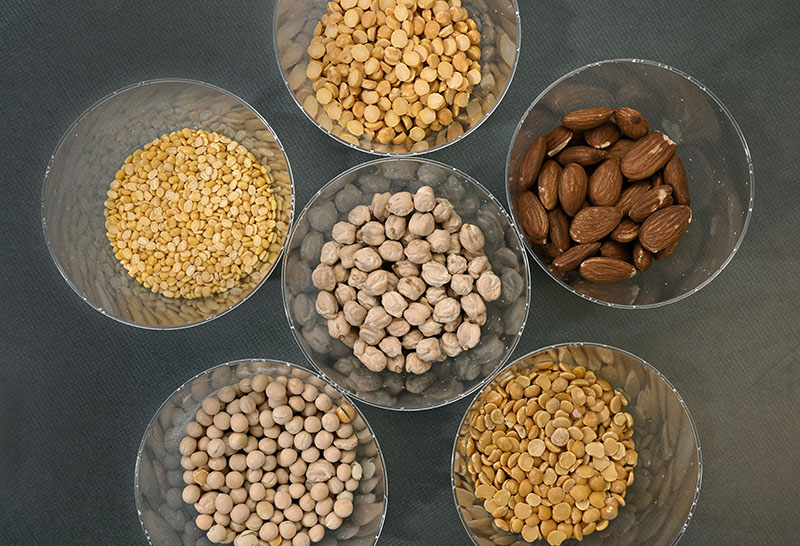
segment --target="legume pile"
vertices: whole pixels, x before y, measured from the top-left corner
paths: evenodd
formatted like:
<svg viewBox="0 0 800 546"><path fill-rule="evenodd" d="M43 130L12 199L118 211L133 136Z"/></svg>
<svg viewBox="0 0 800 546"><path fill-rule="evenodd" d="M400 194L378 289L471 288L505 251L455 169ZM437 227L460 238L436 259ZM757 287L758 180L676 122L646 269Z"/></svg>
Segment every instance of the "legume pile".
<svg viewBox="0 0 800 546"><path fill-rule="evenodd" d="M357 146L363 134L383 144L402 144L408 141L419 143L430 134L450 125L461 110L467 107L472 87L481 82L480 56L480 32L459 0L337 0L329 2L307 51L310 58L305 74L312 81L316 99L328 116L347 131L340 137Z"/></svg>
<svg viewBox="0 0 800 546"><path fill-rule="evenodd" d="M111 184L105 202L106 230L115 254L127 271L146 287L167 297L202 298L228 290L266 261L275 262L269 248L278 235L276 228L280 212L269 171L243 146L223 135L185 128L154 140L129 156Z"/></svg>
<svg viewBox="0 0 800 546"><path fill-rule="evenodd" d="M207 538L214 543L233 543L237 546L256 546L266 542L271 546L307 546L324 538L326 529L336 530L354 510L354 496L362 477L362 467L355 459L359 441L351 424L356 415L352 406L346 403L334 408L331 397L298 378L257 374L234 385L221 388L216 395L205 399L193 422L189 423L179 447L186 486L182 495L184 502L194 505L197 512L196 525L207 533Z"/></svg>
<svg viewBox="0 0 800 546"><path fill-rule="evenodd" d="M605 529L625 504L626 488L633 483L633 471L638 459L633 438L633 417L624 410L627 400L607 382L580 366L571 369L543 360L525 372L513 371L496 381L476 403L468 417L471 428L467 442L468 470L475 484L475 496L484 501L484 508L493 516L495 527L520 534L526 542L544 539L555 546L570 538L580 540L591 533Z"/></svg>

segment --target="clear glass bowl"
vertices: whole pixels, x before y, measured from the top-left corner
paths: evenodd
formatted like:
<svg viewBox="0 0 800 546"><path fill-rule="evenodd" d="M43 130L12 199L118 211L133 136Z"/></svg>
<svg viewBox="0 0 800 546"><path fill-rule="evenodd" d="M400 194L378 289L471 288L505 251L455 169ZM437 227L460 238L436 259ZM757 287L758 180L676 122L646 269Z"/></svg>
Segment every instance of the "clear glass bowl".
<svg viewBox="0 0 800 546"><path fill-rule="evenodd" d="M290 363L267 359L237 360L213 367L195 376L172 393L156 412L147 427L137 454L134 482L135 501L138 515L148 542L152 546L213 546L195 524L196 510L182 501L183 471L180 462L179 443L185 435L186 424L192 421L203 400L223 387L260 373L273 377L281 376L297 377L329 395L336 406L349 401L358 413L352 424L360 441L356 458L364 469L361 485L354 499L354 512L337 531L326 531L326 538L319 544L345 546L371 546L377 543L384 523L388 502L388 483L383 455L374 433L363 415L347 396L323 378L312 372Z"/></svg>
<svg viewBox="0 0 800 546"><path fill-rule="evenodd" d="M49 251L63 277L81 299L105 315L126 324L151 329L174 329L197 325L220 316L246 300L267 278L280 258L294 213L294 187L288 160L278 138L262 116L243 100L220 88L203 82L175 79L144 81L121 89L102 99L85 111L64 134L46 170L42 194L42 224ZM162 134L185 128L219 132L240 142L271 172L278 200L282 205L278 239L272 246L270 261L261 262L259 268L233 288L210 298L196 299L167 298L144 287L124 269L114 255L105 228L104 203L111 181L128 156Z"/></svg>
<svg viewBox="0 0 800 546"><path fill-rule="evenodd" d="M511 82L518 63L521 27L517 0L463 0L462 4L476 22L481 33L481 56L482 80L473 90L469 106L456 118L456 122L411 147L405 145L386 145L374 142L364 135L357 144L342 138L343 130L316 102L311 82L306 76L307 50L313 36L314 29L326 11L327 0L278 0L275 5L273 36L276 58L287 89L298 106L318 128L339 142L358 150L379 155L398 155L411 156L437 150L462 139L472 132L492 113L503 98Z"/></svg>
<svg viewBox="0 0 800 546"><path fill-rule="evenodd" d="M555 345L529 353L501 370L470 404L459 427L452 455L452 489L457 510L466 531L475 545L524 546L528 544L518 535L500 530L494 526L481 501L474 496L474 483L467 470L466 442L471 432L470 415L477 402L511 371L528 370L538 362L547 361L565 365L569 369L579 364L594 372L624 394L629 402L627 409L634 418L634 440L639 457L634 472L634 483L627 489L626 504L605 531L593 533L579 543L588 546L675 545L687 528L698 501L702 476L702 456L697 430L687 406L670 382L654 367L627 351L600 344L578 342Z"/></svg>
<svg viewBox="0 0 800 546"><path fill-rule="evenodd" d="M418 410L434 408L460 399L479 387L511 354L525 325L530 301L529 265L519 237L502 205L478 182L454 168L434 161L416 158L391 158L371 161L344 172L329 182L313 197L299 216L291 236L282 275L282 285L284 305L291 329L303 352L318 370L357 399L382 408L397 410ZM415 191L422 185L430 185L437 196L448 198L464 221L480 226L486 238L486 251L494 270L503 280L503 291L500 299L487 305L488 320L481 330L481 341L475 348L433 366L427 373L420 375L370 371L354 357L350 348L329 336L326 320L315 312L316 289L311 282L311 272L319 263L320 247L331 238L331 228L335 222L347 219L348 212L356 205L369 204L375 192Z"/></svg>
<svg viewBox="0 0 800 546"><path fill-rule="evenodd" d="M651 268L622 283L598 284L582 280L576 270L563 274L550 266L551 260L523 234L526 246L543 269L562 286L591 301L613 307L628 308L644 308L655 307L678 301L696 292L709 283L726 267L741 244L751 218L754 190L753 168L748 146L738 125L724 105L702 84L685 73L660 63L635 59L618 59L589 64L573 71L554 82L535 99L518 125L508 154L506 170L508 205L516 221L518 189L515 184L523 156L534 139L558 125L563 114L578 108L629 106L638 110L648 119L650 127L666 133L678 144L677 152L686 168L691 190L692 223L674 254L663 261L654 261Z"/></svg>

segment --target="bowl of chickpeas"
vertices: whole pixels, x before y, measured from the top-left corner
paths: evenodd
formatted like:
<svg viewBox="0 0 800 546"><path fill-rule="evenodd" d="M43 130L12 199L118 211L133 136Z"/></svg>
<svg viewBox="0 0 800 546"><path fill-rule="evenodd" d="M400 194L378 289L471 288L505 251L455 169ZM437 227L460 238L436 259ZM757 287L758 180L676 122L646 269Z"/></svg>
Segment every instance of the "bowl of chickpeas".
<svg viewBox="0 0 800 546"><path fill-rule="evenodd" d="M137 454L134 489L136 508L150 546L233 544L237 546L308 546L313 543L333 544L341 546L373 546L379 539L387 508L387 480L382 452L369 424L344 393L318 375L293 364L269 359L239 360L212 367L184 383L162 404L148 425Z"/></svg>
<svg viewBox="0 0 800 546"><path fill-rule="evenodd" d="M490 116L504 96L512 80L519 57L520 25L517 0L333 0L281 0L275 5L273 41L277 60L287 88L295 102L318 128L336 140L358 150L381 155L414 155L442 148L465 137Z"/></svg>
<svg viewBox="0 0 800 546"><path fill-rule="evenodd" d="M696 427L686 404L670 382L647 362L624 350L595 343L563 343L528 353L498 372L472 402L459 426L452 454L452 486L456 508L468 536L475 545L497 544L519 546L540 540L556 546L572 539L591 545L674 545L681 539L696 508L702 479L702 456Z"/></svg>

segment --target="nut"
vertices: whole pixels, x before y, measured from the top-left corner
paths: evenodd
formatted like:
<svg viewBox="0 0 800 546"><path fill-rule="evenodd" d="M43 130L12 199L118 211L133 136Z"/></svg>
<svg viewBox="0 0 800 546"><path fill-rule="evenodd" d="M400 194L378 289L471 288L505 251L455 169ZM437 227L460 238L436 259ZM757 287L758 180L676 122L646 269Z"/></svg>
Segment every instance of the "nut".
<svg viewBox="0 0 800 546"><path fill-rule="evenodd" d="M607 159L597 166L589 178L587 195L590 203L597 206L612 206L616 204L619 199L622 188L623 179L618 159Z"/></svg>
<svg viewBox="0 0 800 546"><path fill-rule="evenodd" d="M519 172L519 185L520 191L529 190L535 183L537 179L544 160L547 149L547 139L544 134L535 139L528 149L522 161Z"/></svg>
<svg viewBox="0 0 800 546"><path fill-rule="evenodd" d="M618 259L606 257L594 257L584 260L581 264L579 270L582 277L590 282L603 283L614 283L623 281L633 277L636 273L636 268L630 263Z"/></svg>
<svg viewBox="0 0 800 546"><path fill-rule="evenodd" d="M558 194L560 203L563 210L568 216L574 216L580 209L586 197L588 183L588 179L585 171L582 166L576 163L569 163L564 169L559 180Z"/></svg>
<svg viewBox="0 0 800 546"><path fill-rule="evenodd" d="M639 234L639 240L645 249L654 253L662 251L681 237L691 222L691 209L683 205L674 205L656 211L647 218L642 225Z"/></svg>
<svg viewBox="0 0 800 546"><path fill-rule="evenodd" d="M562 171L561 167L555 160L549 160L544 163L541 169L538 179L538 196L541 203L546 210L553 210L558 204L558 189L559 181Z"/></svg>
<svg viewBox="0 0 800 546"><path fill-rule="evenodd" d="M649 128L647 120L641 113L634 109L629 107L622 107L617 109L614 116L617 125L622 135L630 139L636 140L641 138L648 134Z"/></svg>
<svg viewBox="0 0 800 546"><path fill-rule="evenodd" d="M549 227L548 215L544 207L538 198L530 191L526 191L519 195L518 208L518 212L520 225L525 233L536 243L543 244L546 240Z"/></svg>
<svg viewBox="0 0 800 546"><path fill-rule="evenodd" d="M588 109L575 110L563 115L561 119L562 125L574 131L585 131L600 126L609 120L614 113L614 108L586 108Z"/></svg>
<svg viewBox="0 0 800 546"><path fill-rule="evenodd" d="M598 241L612 232L615 227L619 224L622 218L622 212L617 208L613 206L591 206L582 209L576 214L571 223L569 233L571 238L576 242L580 244Z"/></svg>
<svg viewBox="0 0 800 546"><path fill-rule="evenodd" d="M623 175L630 180L642 180L651 176L665 166L674 153L676 145L668 136L658 131L653 132L635 142L621 159L620 166Z"/></svg>

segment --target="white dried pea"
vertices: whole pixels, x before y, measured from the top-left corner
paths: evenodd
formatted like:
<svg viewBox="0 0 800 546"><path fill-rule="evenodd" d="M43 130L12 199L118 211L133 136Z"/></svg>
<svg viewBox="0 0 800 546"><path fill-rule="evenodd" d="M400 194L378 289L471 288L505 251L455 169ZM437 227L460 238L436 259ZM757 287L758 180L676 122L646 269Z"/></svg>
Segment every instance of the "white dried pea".
<svg viewBox="0 0 800 546"><path fill-rule="evenodd" d="M450 234L446 230L440 229L434 229L426 238L430 245L431 252L436 253L444 253L448 251L450 247Z"/></svg>
<svg viewBox="0 0 800 546"><path fill-rule="evenodd" d="M349 276L346 284L360 291L366 281L368 274L358 269L354 268L350 270Z"/></svg>
<svg viewBox="0 0 800 546"><path fill-rule="evenodd" d="M472 224L463 224L460 229L459 234L459 238L461 245L466 251L476 255L482 253L485 243L485 239L483 234L479 227Z"/></svg>
<svg viewBox="0 0 800 546"><path fill-rule="evenodd" d="M359 330L359 337L365 342L369 345L377 345L385 336L385 331L382 329L378 329L372 328L368 326L362 325Z"/></svg>
<svg viewBox="0 0 800 546"><path fill-rule="evenodd" d="M403 260L405 256L402 244L397 241L385 241L378 247L378 253L383 260L387 262L397 262Z"/></svg>
<svg viewBox="0 0 800 546"><path fill-rule="evenodd" d="M435 222L432 214L428 213L414 212L408 222L407 228L410 233L422 237L426 237L435 231Z"/></svg>
<svg viewBox="0 0 800 546"><path fill-rule="evenodd" d="M390 215L386 220L384 225L385 235L388 239L395 240L401 240L406 235L407 227L407 221L405 217Z"/></svg>
<svg viewBox="0 0 800 546"><path fill-rule="evenodd" d="M344 338L350 331L350 325L345 318L343 312L339 312L334 319L329 319L327 323L328 327L328 332L331 337L338 339Z"/></svg>
<svg viewBox="0 0 800 546"><path fill-rule="evenodd" d="M315 306L317 313L321 315L323 318L332 319L336 317L339 310L339 306L335 296L331 293L327 291L320 291L317 296Z"/></svg>
<svg viewBox="0 0 800 546"><path fill-rule="evenodd" d="M379 221L386 220L388 212L387 208L391 194L387 192L385 193L378 193L374 194L370 207L371 212L375 219Z"/></svg>
<svg viewBox="0 0 800 546"><path fill-rule="evenodd" d="M431 244L425 240L417 239L409 242L405 248L404 252L408 261L414 264L425 264L431 261L432 258L431 253Z"/></svg>
<svg viewBox="0 0 800 546"><path fill-rule="evenodd" d="M377 297L369 295L365 290L359 290L357 294L357 300L365 309L369 310L378 305L380 300Z"/></svg>
<svg viewBox="0 0 800 546"><path fill-rule="evenodd" d="M462 297L460 301L461 307L466 315L471 318L475 318L487 311L483 300L480 295L474 292L472 292Z"/></svg>
<svg viewBox="0 0 800 546"><path fill-rule="evenodd" d="M386 328L386 332L391 336L398 337L398 338L403 336L409 332L411 328L410 324L404 319L400 318L395 318Z"/></svg>
<svg viewBox="0 0 800 546"><path fill-rule="evenodd" d="M406 276L398 280L397 291L410 301L415 301L419 299L426 290L425 282L419 276Z"/></svg>
<svg viewBox="0 0 800 546"><path fill-rule="evenodd" d="M388 357L386 369L394 373L400 373L403 371L405 364L405 358L403 354L401 354L395 357Z"/></svg>
<svg viewBox="0 0 800 546"><path fill-rule="evenodd" d="M470 322L463 322L459 327L456 334L458 342L463 350L467 350L476 346L480 340L480 326Z"/></svg>
<svg viewBox="0 0 800 546"><path fill-rule="evenodd" d="M428 362L434 361L440 358L441 352L439 341L437 338L426 337L417 344L416 355L422 360Z"/></svg>
<svg viewBox="0 0 800 546"><path fill-rule="evenodd" d="M381 304L387 313L393 317L398 318L402 317L403 311L409 306L407 301L398 291L390 291L384 293L381 298Z"/></svg>
<svg viewBox="0 0 800 546"><path fill-rule="evenodd" d="M447 220L453 211L453 207L450 201L444 198L439 198L436 200L436 204L432 212L436 222L442 223Z"/></svg>
<svg viewBox="0 0 800 546"><path fill-rule="evenodd" d="M451 276L446 267L440 263L432 262L423 263L422 268L421 277L428 285L436 287L441 287L450 281Z"/></svg>
<svg viewBox="0 0 800 546"><path fill-rule="evenodd" d="M363 205L359 205L352 209L348 215L348 222L358 227L363 225L370 221L372 217L369 206Z"/></svg>
<svg viewBox="0 0 800 546"><path fill-rule="evenodd" d="M389 358L396 357L402 354L402 346L399 339L393 336L389 336L382 339L379 343L379 347L384 354Z"/></svg>
<svg viewBox="0 0 800 546"><path fill-rule="evenodd" d="M411 326L418 326L424 323L431 315L431 310L429 306L418 302L412 302L403 313L404 318Z"/></svg>
<svg viewBox="0 0 800 546"><path fill-rule="evenodd" d="M475 279L479 278L480 274L486 271L491 269L491 267L486 256L477 256L469 260L467 270L470 275Z"/></svg>
<svg viewBox="0 0 800 546"><path fill-rule="evenodd" d="M452 276L450 283L450 287L457 296L464 296L470 293L473 289L474 279L469 275L461 274L457 274Z"/></svg>
<svg viewBox="0 0 800 546"><path fill-rule="evenodd" d="M461 255L462 251L459 236L457 232L450 234L450 247L446 254L450 255Z"/></svg>
<svg viewBox="0 0 800 546"><path fill-rule="evenodd" d="M335 275L332 268L326 265L321 264L316 267L312 273L312 282L318 290L333 291L336 285Z"/></svg>
<svg viewBox="0 0 800 546"><path fill-rule="evenodd" d="M382 330L392 322L392 316L387 313L381 306L373 306L368 312L362 325L378 330Z"/></svg>
<svg viewBox="0 0 800 546"><path fill-rule="evenodd" d="M450 357L457 357L462 351L456 334L452 332L445 332L440 339L440 344L442 353Z"/></svg>
<svg viewBox="0 0 800 546"><path fill-rule="evenodd" d="M384 270L375 270L368 275L361 289L362 291L371 296L379 296L385 293L389 288L390 281L389 277L390 273Z"/></svg>
<svg viewBox="0 0 800 546"><path fill-rule="evenodd" d="M344 245L348 245L355 242L356 227L348 222L340 222L335 223L332 229L332 238L337 242Z"/></svg>
<svg viewBox="0 0 800 546"><path fill-rule="evenodd" d="M447 268L449 273L454 276L460 274L464 273L467 269L467 260L463 256L456 254L448 254L446 262Z"/></svg>
<svg viewBox="0 0 800 546"><path fill-rule="evenodd" d="M437 336L441 333L442 329L442 324L436 321L431 317L422 324L418 326L419 331L427 338L431 338Z"/></svg>
<svg viewBox="0 0 800 546"><path fill-rule="evenodd" d="M343 308L344 316L348 323L357 327L362 325L367 315L367 310L354 300L351 300L344 303Z"/></svg>
<svg viewBox="0 0 800 546"><path fill-rule="evenodd" d="M373 271L381 266L382 260L377 252L371 248L360 248L354 255L354 263L357 268L362 271L367 272Z"/></svg>
<svg viewBox="0 0 800 546"><path fill-rule="evenodd" d="M408 216L414 209L414 204L412 195L408 192L404 191L393 194L389 199L387 207L388 212L397 216Z"/></svg>
<svg viewBox="0 0 800 546"><path fill-rule="evenodd" d="M356 300L356 291L353 287L343 283L339 283L335 289L334 294L339 304L343 306L346 302Z"/></svg>
<svg viewBox="0 0 800 546"><path fill-rule="evenodd" d="M499 277L490 271L484 271L476 281L476 288L481 297L488 302L494 301L500 298L501 292L501 281Z"/></svg>
<svg viewBox="0 0 800 546"><path fill-rule="evenodd" d="M341 264L338 263L333 266L334 277L337 283L347 282L346 281L349 277L349 270L343 267Z"/></svg>
<svg viewBox="0 0 800 546"><path fill-rule="evenodd" d="M446 297L436 303L433 312L433 319L437 322L443 324L453 321L457 318L461 310L461 306L456 299L450 297Z"/></svg>
<svg viewBox="0 0 800 546"><path fill-rule="evenodd" d="M339 258L343 267L347 269L352 269L354 266L354 255L359 249L363 248L363 244L358 243L350 245L344 246L340 249L339 254Z"/></svg>
<svg viewBox="0 0 800 546"><path fill-rule="evenodd" d="M368 222L359 230L361 241L366 244L372 246L380 246L386 239L384 224L375 221Z"/></svg>
<svg viewBox="0 0 800 546"><path fill-rule="evenodd" d="M339 261L339 257L342 246L341 244L334 241L329 241L322 245L320 256L320 263L326 265L333 266Z"/></svg>
<svg viewBox="0 0 800 546"><path fill-rule="evenodd" d="M392 270L400 279L410 277L415 277L419 275L420 271L419 266L407 260L403 260L392 265Z"/></svg>
<svg viewBox="0 0 800 546"><path fill-rule="evenodd" d="M381 350L373 346L367 346L362 354L358 358L368 369L374 372L379 372L386 368L387 362L387 357ZM326 480L317 480L321 482Z"/></svg>
<svg viewBox="0 0 800 546"><path fill-rule="evenodd" d="M447 297L448 297L446 290L444 287L429 286L425 293L425 300L429 306L434 306Z"/></svg>
<svg viewBox="0 0 800 546"><path fill-rule="evenodd" d="M431 362L427 362L423 360L415 353L411 353L406 356L405 361L405 370L410 373L417 374L423 374L431 369Z"/></svg>
<svg viewBox="0 0 800 546"><path fill-rule="evenodd" d="M425 336L417 329L412 329L406 334L402 338L401 343L403 347L408 350L415 350L416 346Z"/></svg>
<svg viewBox="0 0 800 546"><path fill-rule="evenodd" d="M450 233L458 233L462 225L462 220L460 216L453 210L448 217L441 223L441 227L446 230Z"/></svg>
<svg viewBox="0 0 800 546"><path fill-rule="evenodd" d="M420 212L429 212L433 211L437 203L433 189L429 186L422 186L415 192L413 200L415 209Z"/></svg>

